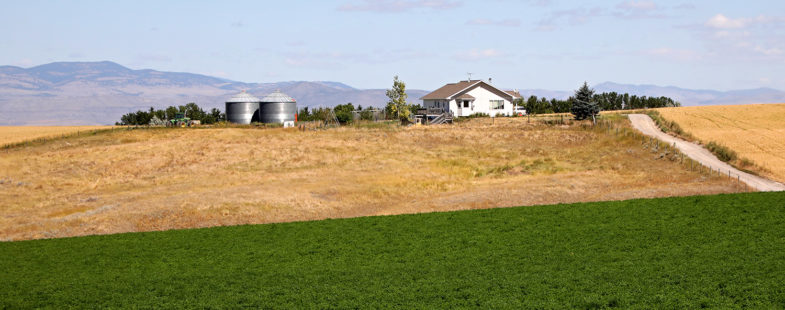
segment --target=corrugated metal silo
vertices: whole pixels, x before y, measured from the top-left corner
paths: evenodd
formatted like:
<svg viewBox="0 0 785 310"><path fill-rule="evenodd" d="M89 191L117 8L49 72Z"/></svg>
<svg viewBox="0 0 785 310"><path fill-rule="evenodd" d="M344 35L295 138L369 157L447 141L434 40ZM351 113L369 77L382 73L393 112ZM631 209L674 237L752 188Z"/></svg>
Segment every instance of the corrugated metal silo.
<svg viewBox="0 0 785 310"><path fill-rule="evenodd" d="M266 123L281 123L285 125L294 125L295 117L297 110L296 101L291 97L279 91L276 91L260 99L260 121Z"/></svg>
<svg viewBox="0 0 785 310"><path fill-rule="evenodd" d="M226 117L228 122L242 124L248 124L259 121L259 114L260 100L256 97L249 94L244 91L226 100Z"/></svg>

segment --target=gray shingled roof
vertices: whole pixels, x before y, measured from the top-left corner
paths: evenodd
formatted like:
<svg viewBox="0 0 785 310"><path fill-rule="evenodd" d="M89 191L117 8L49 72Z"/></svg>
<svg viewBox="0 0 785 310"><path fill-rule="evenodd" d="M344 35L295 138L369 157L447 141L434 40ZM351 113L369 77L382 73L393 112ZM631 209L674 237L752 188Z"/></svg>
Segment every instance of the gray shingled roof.
<svg viewBox="0 0 785 310"><path fill-rule="evenodd" d="M451 97L468 88L477 86L477 85L482 83L484 88L488 89L494 92L498 91L513 97L513 99L520 98L521 96L519 92L513 91L503 91L480 80L472 80L468 81L461 81L457 83L450 83L424 96L419 99L426 100L439 100L443 99L446 100L457 99ZM461 99L475 99L475 98L465 93L456 98Z"/></svg>
<svg viewBox="0 0 785 310"><path fill-rule="evenodd" d="M421 98L425 100L436 99L451 99L450 96L454 95L462 90L482 81L480 80L472 80L470 81L463 81L456 83L451 83L444 86L428 94Z"/></svg>

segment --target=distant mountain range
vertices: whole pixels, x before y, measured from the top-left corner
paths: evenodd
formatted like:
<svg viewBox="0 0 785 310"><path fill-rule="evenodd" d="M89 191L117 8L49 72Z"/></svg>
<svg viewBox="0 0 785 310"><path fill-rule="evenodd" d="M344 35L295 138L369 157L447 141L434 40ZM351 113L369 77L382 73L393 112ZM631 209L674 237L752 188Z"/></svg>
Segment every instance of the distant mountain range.
<svg viewBox="0 0 785 310"><path fill-rule="evenodd" d="M59 125L112 124L120 119L123 114L141 109L158 108L195 102L205 109L216 108L223 110L225 100L243 90L259 97L279 89L296 99L299 107L333 106L350 102L356 105L383 107L387 101L384 89L359 89L337 82L314 82L298 81L271 83L247 83L190 73L164 72L149 69L133 70L112 62L57 62L25 69L12 66L0 66L0 125ZM421 90L408 90L409 98L416 99L429 92Z"/></svg>
<svg viewBox="0 0 785 310"><path fill-rule="evenodd" d="M641 85L621 84L610 82L605 82L592 87L597 93L608 92L627 93L642 96L668 97L680 102L684 106L717 105L745 104L762 103L785 103L785 92L770 88L762 88L743 90L722 91L710 90L696 90L680 88L672 86ZM523 96L527 97L532 95L550 98L565 99L573 95L573 91L554 91L538 89L525 89L520 91Z"/></svg>
<svg viewBox="0 0 785 310"><path fill-rule="evenodd" d="M140 109L157 108L194 102L207 109L215 107L223 110L225 99L242 90L260 96L278 89L297 99L299 107L333 106L350 102L356 105L382 107L386 102L385 89L357 89L342 83L326 81L298 81L271 83L247 83L190 73L164 72L149 69L133 70L109 61L97 62L57 62L29 68L9 66L0 66L0 125L70 125L113 124L123 114ZM785 92L768 88L733 91L694 90L650 85L630 85L607 82L594 86L598 92L611 91L650 96L668 96L686 105L738 104L776 102L785 102ZM566 98L573 93L568 91L553 91L537 89L525 89L520 92L525 96L533 95L551 98ZM409 99L415 102L430 91L408 89Z"/></svg>

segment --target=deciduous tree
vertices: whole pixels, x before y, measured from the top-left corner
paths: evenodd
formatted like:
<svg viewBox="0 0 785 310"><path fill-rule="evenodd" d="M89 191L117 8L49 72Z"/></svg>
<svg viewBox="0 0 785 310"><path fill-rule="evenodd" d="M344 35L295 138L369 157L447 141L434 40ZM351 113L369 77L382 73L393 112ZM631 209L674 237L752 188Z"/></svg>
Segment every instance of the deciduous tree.
<svg viewBox="0 0 785 310"><path fill-rule="evenodd" d="M410 111L409 106L407 103L408 96L405 89L406 87L404 82L399 80L397 75L395 75L393 83L393 87L387 90L386 94L389 100L385 109L392 114L394 114L396 118L401 120L408 119L410 115Z"/></svg>

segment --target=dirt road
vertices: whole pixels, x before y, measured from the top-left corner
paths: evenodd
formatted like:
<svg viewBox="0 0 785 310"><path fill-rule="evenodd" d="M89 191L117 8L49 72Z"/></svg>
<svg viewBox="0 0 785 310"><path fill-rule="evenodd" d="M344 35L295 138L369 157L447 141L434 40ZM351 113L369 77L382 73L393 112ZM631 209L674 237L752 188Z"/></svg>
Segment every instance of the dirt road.
<svg viewBox="0 0 785 310"><path fill-rule="evenodd" d="M662 132L648 115L640 114L630 114L629 117L633 127L648 136L650 136L675 146L683 153L687 156L716 171L719 169L720 173L727 175L730 173L731 178L737 178L754 188L760 191L785 191L785 185L777 182L753 175L739 170L721 161L715 156L703 147L697 144L685 141Z"/></svg>

